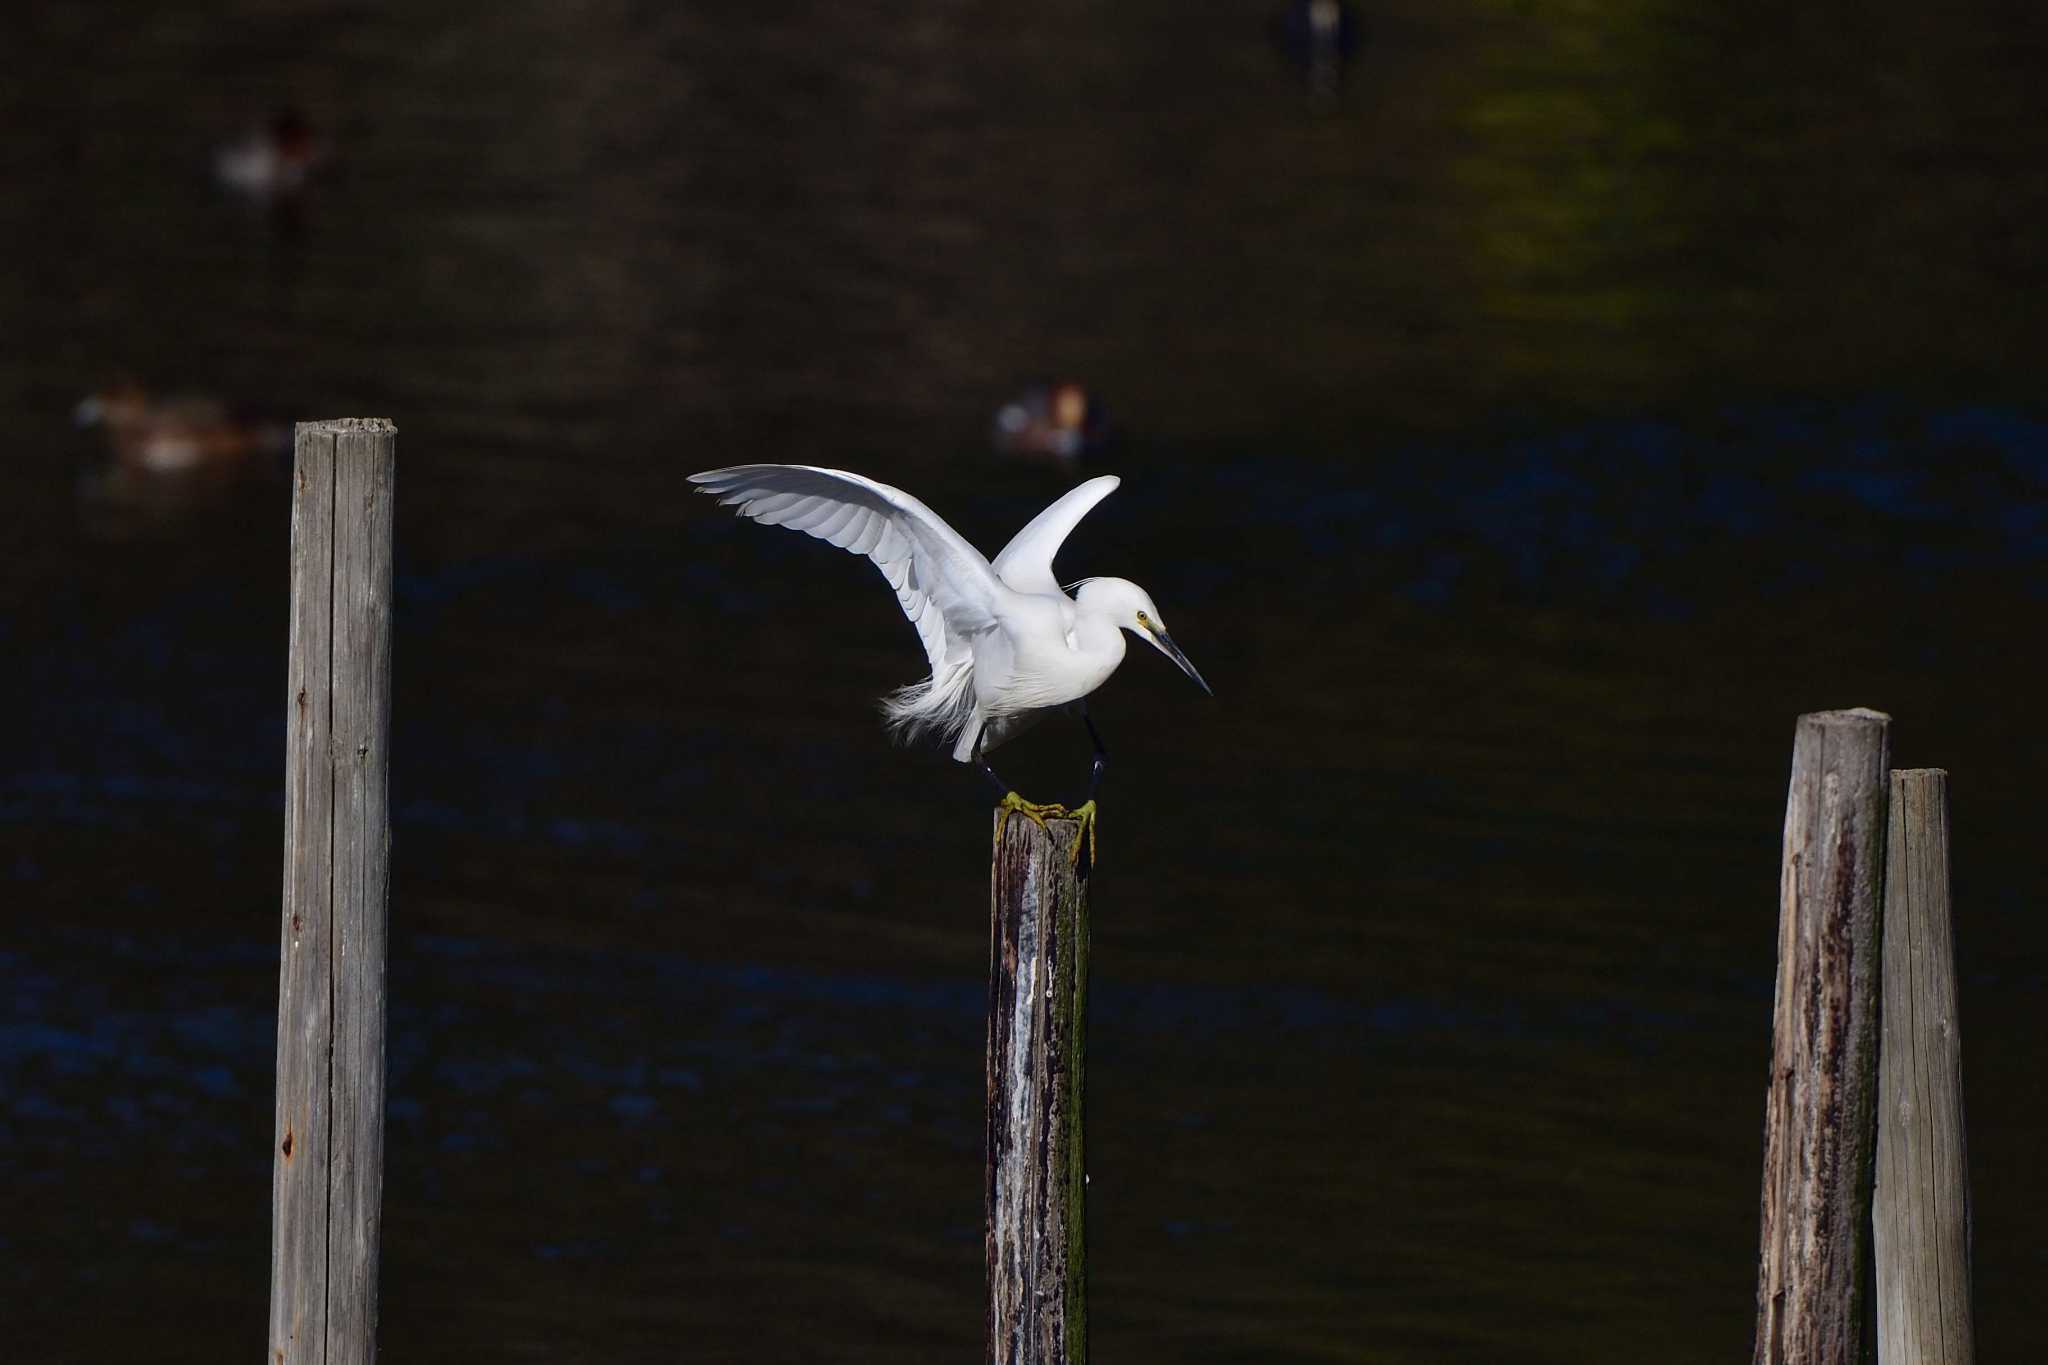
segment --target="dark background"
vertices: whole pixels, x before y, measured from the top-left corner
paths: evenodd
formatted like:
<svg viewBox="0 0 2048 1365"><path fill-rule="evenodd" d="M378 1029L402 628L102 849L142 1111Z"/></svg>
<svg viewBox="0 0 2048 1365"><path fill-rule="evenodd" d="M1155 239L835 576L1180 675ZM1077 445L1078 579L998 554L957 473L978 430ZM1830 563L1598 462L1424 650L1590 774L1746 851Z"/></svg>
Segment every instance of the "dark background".
<svg viewBox="0 0 2048 1365"><path fill-rule="evenodd" d="M124 500L72 406L118 372L292 419L385 414L399 423L390 1081L382 1345L391 1360L962 1360L979 1349L986 795L965 768L886 745L872 699L918 673L917 642L869 568L686 495L688 471L757 459L840 465L906 486L988 550L1085 472L1123 475L1060 564L1145 582L1219 698L1136 656L1094 706L1116 756L1104 797L1090 1044L1091 1336L1102 1361L1738 1360L1749 1342L1784 780L1798 712L1864 703L1893 713L1895 762L1951 769L1980 1348L1987 1361L2040 1355L2043 935L2039 820L2048 546L2042 223L2048 207L2048 21L2033 3L1685 6L1653 0L1400 0L1369 6L1341 90L1317 95L1267 41L1262 3L539 3L393 6L249 3L15 6L1 22L0 193L0 536L0 1335L10 1359L216 1361L259 1351L265 1318L284 701L287 485L260 466L224 487ZM990 454L990 414L1044 375L1081 377L1112 411L1117 443L1077 472ZM334 149L303 201L263 210L211 183L211 148L280 105L301 107ZM1075 796L1087 744L1054 722L1003 754L1030 795Z"/></svg>

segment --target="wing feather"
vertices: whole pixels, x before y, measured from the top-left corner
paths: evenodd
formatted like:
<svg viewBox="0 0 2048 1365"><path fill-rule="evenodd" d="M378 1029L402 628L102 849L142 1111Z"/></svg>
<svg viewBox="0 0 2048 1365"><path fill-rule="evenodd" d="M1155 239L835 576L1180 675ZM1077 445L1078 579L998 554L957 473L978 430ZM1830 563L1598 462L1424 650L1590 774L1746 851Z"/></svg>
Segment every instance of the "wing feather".
<svg viewBox="0 0 2048 1365"><path fill-rule="evenodd" d="M852 553L872 558L882 543L888 525L881 517L867 516L856 533L835 543ZM885 578L888 572L884 568Z"/></svg>
<svg viewBox="0 0 2048 1365"><path fill-rule="evenodd" d="M851 523L860 522L863 526L871 514L867 510L851 503L831 510L811 531L812 535L845 549L853 538L844 534Z"/></svg>
<svg viewBox="0 0 2048 1365"><path fill-rule="evenodd" d="M1120 484L1119 477L1105 475L1086 481L1056 500L1022 529L996 557L991 568L1004 585L1019 593L1058 594L1062 591L1051 566L1056 553L1082 517Z"/></svg>
<svg viewBox="0 0 2048 1365"><path fill-rule="evenodd" d="M1004 586L987 560L923 503L898 489L848 472L808 466L762 464L737 466L690 475L699 488L752 520L800 531L872 560L891 586L905 614L919 633L935 676L943 664L967 657L970 637L993 626L995 606Z"/></svg>

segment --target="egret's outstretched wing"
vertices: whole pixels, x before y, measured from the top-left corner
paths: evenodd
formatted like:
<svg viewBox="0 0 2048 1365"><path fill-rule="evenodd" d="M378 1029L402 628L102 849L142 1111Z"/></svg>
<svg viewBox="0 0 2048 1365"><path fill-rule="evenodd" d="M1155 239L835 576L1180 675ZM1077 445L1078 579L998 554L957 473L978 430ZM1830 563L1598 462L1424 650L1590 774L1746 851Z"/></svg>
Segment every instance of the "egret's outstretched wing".
<svg viewBox="0 0 2048 1365"><path fill-rule="evenodd" d="M848 472L800 465L756 464L690 474L703 491L763 524L786 526L873 560L892 586L905 613L917 629L935 673L944 661L966 655L968 637L994 625L993 608L999 585L988 561L923 503L900 490Z"/></svg>
<svg viewBox="0 0 2048 1365"><path fill-rule="evenodd" d="M996 576L1013 591L1055 595L1062 590L1051 568L1055 554L1082 517L1121 483L1117 476L1101 476L1082 483L1049 506L1021 530L997 556L991 565Z"/></svg>

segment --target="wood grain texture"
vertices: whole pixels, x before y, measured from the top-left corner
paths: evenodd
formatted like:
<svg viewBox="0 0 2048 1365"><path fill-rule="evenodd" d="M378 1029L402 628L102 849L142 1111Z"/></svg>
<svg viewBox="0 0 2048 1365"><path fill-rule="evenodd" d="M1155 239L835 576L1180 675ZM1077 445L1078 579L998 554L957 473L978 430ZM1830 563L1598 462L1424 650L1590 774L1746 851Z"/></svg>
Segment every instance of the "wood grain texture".
<svg viewBox="0 0 2048 1365"><path fill-rule="evenodd" d="M1888 717L1858 709L1804 715L1797 727L1784 835L1773 1049L1766 1110L1755 1365L1859 1365L1863 1346L1874 1120L1879 927L1888 781Z"/></svg>
<svg viewBox="0 0 2048 1365"><path fill-rule="evenodd" d="M277 1053L277 1094L273 1145L272 1272L269 1337L273 1363L324 1360L326 1331L325 1267L327 1235L332 874L331 671L331 603L333 560L334 439L301 426L296 436L291 533L287 690L286 816Z"/></svg>
<svg viewBox="0 0 2048 1365"><path fill-rule="evenodd" d="M379 418L299 424L295 444L288 677L287 803L273 1194L272 1280L268 1359L272 1365L351 1365L374 1360L384 1098L384 988L388 850L389 623L395 428Z"/></svg>
<svg viewBox="0 0 2048 1365"><path fill-rule="evenodd" d="M1883 938L1883 997L1874 1227L1879 1361L1883 1365L1970 1365L1974 1357L1970 1254L1970 1213L1950 890L1948 774L1940 769L1892 772Z"/></svg>
<svg viewBox="0 0 2048 1365"><path fill-rule="evenodd" d="M329 1211L329 1365L372 1361L375 1353L383 1152L388 876L388 765L394 439L388 428L343 430L336 434L336 566L333 598L334 678L333 752L335 761L332 1142L333 1167Z"/></svg>
<svg viewBox="0 0 2048 1365"><path fill-rule="evenodd" d="M1084 1099L1089 852L1074 856L1083 834L1079 822L1054 818L1045 829L1018 815L1001 820L992 868L991 966L987 1042L987 1150L985 1247L988 1273L987 1359L995 1365L1080 1365L1086 1361Z"/></svg>

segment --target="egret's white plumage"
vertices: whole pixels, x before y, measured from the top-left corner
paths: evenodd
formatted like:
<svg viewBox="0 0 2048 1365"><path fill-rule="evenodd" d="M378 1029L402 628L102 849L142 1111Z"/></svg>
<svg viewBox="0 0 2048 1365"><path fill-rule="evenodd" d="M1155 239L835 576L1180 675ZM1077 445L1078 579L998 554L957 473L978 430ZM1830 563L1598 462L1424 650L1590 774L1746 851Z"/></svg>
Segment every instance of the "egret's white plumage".
<svg viewBox="0 0 2048 1365"><path fill-rule="evenodd" d="M911 736L934 732L953 744L953 758L966 763L1020 731L1046 709L1078 701L1103 683L1124 658L1126 629L1155 645L1207 690L1207 685L1167 635L1156 606L1138 585L1116 577L1084 580L1069 598L1052 572L1053 557L1082 517L1119 485L1115 476L1094 477L1070 491L1033 519L989 562L922 502L896 488L844 471L794 465L745 465L690 475L699 488L763 524L787 526L871 559L889 582L925 646L931 676L884 699L890 725Z"/></svg>

